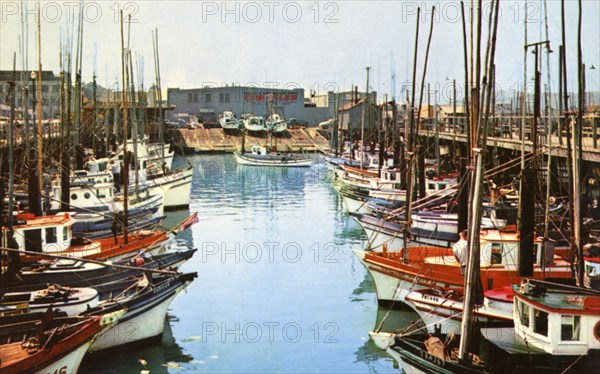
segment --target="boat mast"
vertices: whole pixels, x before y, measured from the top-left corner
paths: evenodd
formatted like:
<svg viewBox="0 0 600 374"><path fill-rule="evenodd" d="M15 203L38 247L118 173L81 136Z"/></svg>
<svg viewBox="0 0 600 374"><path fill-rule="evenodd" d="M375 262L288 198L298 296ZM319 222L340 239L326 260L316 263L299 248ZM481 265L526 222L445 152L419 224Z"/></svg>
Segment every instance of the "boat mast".
<svg viewBox="0 0 600 374"><path fill-rule="evenodd" d="M466 136L467 148L467 156L460 159L460 185L458 199L458 233L468 228L468 207L470 183L470 174L467 169L470 157L471 142L470 131L471 126L470 121L470 108L469 95L470 85L469 74L472 69L469 68L469 60L468 55L469 53L467 41L467 32L464 2L461 1L461 10L463 34L464 67L465 79L465 88L464 111L465 115L464 124L464 133L468 135Z"/></svg>
<svg viewBox="0 0 600 374"><path fill-rule="evenodd" d="M582 150L581 137L581 130L583 126L583 114L585 110L585 75L582 54L582 1L578 0L578 7L579 11L578 18L578 107L576 123L573 129L573 194L572 198L575 203L573 213L573 237L572 241L574 254L577 261L575 269L577 282L579 286L583 286L583 252L581 222L582 218L581 209L581 180L580 176L581 172L581 154Z"/></svg>
<svg viewBox="0 0 600 374"><path fill-rule="evenodd" d="M474 160L471 190L468 243L469 251L468 261L465 278L465 292L464 309L461 326L461 337L459 345L459 361L467 362L468 348L472 327L472 315L475 304L482 302L482 290L480 272L480 236L482 201L483 180L484 174L485 150L489 117L493 103L491 101L493 86L492 81L495 71L495 48L497 31L499 7L499 0L494 1L490 10L490 26L488 36L485 64L485 73L483 80L482 98L479 102L481 65L481 53L482 0L478 5L478 38L476 59L477 67L473 102L482 103L481 107L484 111L485 116L479 115L471 117L477 128L472 132L478 134L475 141L478 147L472 149Z"/></svg>
<svg viewBox="0 0 600 374"><path fill-rule="evenodd" d="M362 107L361 136L361 145L359 150L360 152L360 168L363 168L364 157L365 141L364 137L365 117L365 105L366 107L367 115L369 115L369 79L370 67L366 67L366 97L363 103ZM370 115L369 118L370 120Z"/></svg>
<svg viewBox="0 0 600 374"><path fill-rule="evenodd" d="M163 123L162 94L161 82L160 75L160 67L158 45L158 29L155 29L155 32L153 36L155 71L156 86L155 90L158 103L158 140L160 152L161 162L161 167L165 163L164 158L164 146Z"/></svg>
<svg viewBox="0 0 600 374"><path fill-rule="evenodd" d="M127 121L128 117L127 96L126 63L126 51L124 42L123 17L123 12L121 9L120 13L121 45L122 78L123 84L121 98L122 96L122 116L123 120L122 129L123 153L123 169L122 173L123 177L123 222L121 222L123 229L124 243L128 245L128 230L127 226L128 214L128 191L129 169L129 160L127 148Z"/></svg>
<svg viewBox="0 0 600 374"><path fill-rule="evenodd" d="M545 35L548 42L546 45L546 58L547 80L547 99L546 104L548 109L546 121L547 121L546 131L547 145L547 162L546 171L547 175L546 182L545 222L544 227L544 238L547 240L549 236L550 214L549 216L552 179L552 136L553 132L552 119L553 111L552 107L550 61L550 54L551 52L550 45L547 8L547 1L544 0L544 15ZM545 262L543 259L541 265L545 270ZM560 112L559 114L558 120L560 120ZM559 102L560 100L560 92L559 94Z"/></svg>
<svg viewBox="0 0 600 374"><path fill-rule="evenodd" d="M404 262L408 261L408 239L410 236L410 231L412 216L412 202L413 180L413 173L414 167L413 162L414 154L413 150L414 124L414 110L415 96L416 74L417 62L419 29L420 19L420 6L417 10L415 43L413 67L412 94L410 105L408 109L408 129L405 129L407 134L406 167L406 191L405 198L406 204L405 215L405 219L403 227L403 241L402 256Z"/></svg>
<svg viewBox="0 0 600 374"><path fill-rule="evenodd" d="M38 32L38 68L37 81L38 79L37 94L38 98L37 105L37 168L37 197L36 201L37 205L37 211L33 213L37 215L42 215L42 208L40 199L42 190L42 161L43 157L42 140L42 114L43 116L42 107L42 76L41 53L41 21L40 10L38 6L37 14Z"/></svg>
<svg viewBox="0 0 600 374"><path fill-rule="evenodd" d="M13 135L14 128L16 104L16 53L13 54L13 77L12 82L9 82L9 90L8 95L10 99L10 104L11 108L10 113L10 121L7 134L8 138L8 173L9 177L8 186L8 218L7 223L9 236L13 235L13 225L14 217L13 219L14 189L14 133ZM3 213L4 195L2 198L0 209L0 213ZM4 194L4 188L2 188L2 194ZM26 112L24 116L28 116ZM2 177L0 173L0 180Z"/></svg>

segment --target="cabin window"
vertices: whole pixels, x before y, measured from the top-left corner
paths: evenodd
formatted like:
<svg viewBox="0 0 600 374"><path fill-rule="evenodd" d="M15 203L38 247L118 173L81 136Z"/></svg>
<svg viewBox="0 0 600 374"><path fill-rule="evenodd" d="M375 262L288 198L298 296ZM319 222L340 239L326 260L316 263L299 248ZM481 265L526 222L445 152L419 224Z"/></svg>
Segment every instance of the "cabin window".
<svg viewBox="0 0 600 374"><path fill-rule="evenodd" d="M89 199L91 196L89 192L87 192L84 194L84 198L86 199Z"/></svg>
<svg viewBox="0 0 600 374"><path fill-rule="evenodd" d="M69 234L69 230L68 226L64 226L63 229L63 241L64 241L68 240Z"/></svg>
<svg viewBox="0 0 600 374"><path fill-rule="evenodd" d="M530 315L529 307L528 305L523 303L520 301L518 301L517 304L519 319L522 326L524 326L528 327L529 325L529 313Z"/></svg>
<svg viewBox="0 0 600 374"><path fill-rule="evenodd" d="M446 188L446 184L439 184L439 190L442 190Z"/></svg>
<svg viewBox="0 0 600 374"><path fill-rule="evenodd" d="M548 313L545 312L540 310L535 310L534 327L534 332L544 336L548 336Z"/></svg>
<svg viewBox="0 0 600 374"><path fill-rule="evenodd" d="M580 316L562 315L561 318L561 341L580 341Z"/></svg>
<svg viewBox="0 0 600 374"><path fill-rule="evenodd" d="M502 262L502 254L503 252L501 243L492 243L491 246L491 258L490 260L491 264L501 264Z"/></svg>
<svg viewBox="0 0 600 374"><path fill-rule="evenodd" d="M433 183L429 183L428 185L428 189L431 190L435 190L435 184Z"/></svg>
<svg viewBox="0 0 600 374"><path fill-rule="evenodd" d="M53 243L57 243L56 227L49 227L45 229L45 237L46 243L50 244Z"/></svg>
<svg viewBox="0 0 600 374"><path fill-rule="evenodd" d="M25 246L25 250L29 251L38 252L42 252L42 236L41 229L33 229L29 230L25 230L24 232Z"/></svg>
<svg viewBox="0 0 600 374"><path fill-rule="evenodd" d="M97 189L96 192L96 196L99 198L104 198L105 196L105 195L101 193L99 189Z"/></svg>
<svg viewBox="0 0 600 374"><path fill-rule="evenodd" d="M75 193L71 195L71 199L73 200L77 200L78 197L77 194L76 195Z"/></svg>

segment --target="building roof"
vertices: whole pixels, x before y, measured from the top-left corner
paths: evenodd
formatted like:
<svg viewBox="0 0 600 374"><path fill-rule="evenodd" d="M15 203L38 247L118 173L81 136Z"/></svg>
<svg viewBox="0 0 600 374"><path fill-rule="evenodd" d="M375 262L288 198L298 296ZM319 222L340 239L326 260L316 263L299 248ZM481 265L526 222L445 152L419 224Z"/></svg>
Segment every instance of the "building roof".
<svg viewBox="0 0 600 374"><path fill-rule="evenodd" d="M354 102L352 101L346 104L339 108L339 111L345 111L351 109L360 105L367 100L363 98L364 99L359 99L358 101ZM370 103L372 105L376 105L371 102Z"/></svg>

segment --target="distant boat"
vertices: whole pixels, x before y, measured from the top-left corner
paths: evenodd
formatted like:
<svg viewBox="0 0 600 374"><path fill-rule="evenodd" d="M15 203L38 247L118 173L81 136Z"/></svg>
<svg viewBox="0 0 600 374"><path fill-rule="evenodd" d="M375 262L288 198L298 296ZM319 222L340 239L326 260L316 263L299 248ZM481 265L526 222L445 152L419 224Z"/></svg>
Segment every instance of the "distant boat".
<svg viewBox="0 0 600 374"><path fill-rule="evenodd" d="M220 115L219 119L219 123L224 130L237 130L241 127L241 123L240 122L231 111L225 111Z"/></svg>
<svg viewBox="0 0 600 374"><path fill-rule="evenodd" d="M307 157L289 154L282 154L278 153L274 154L270 153L266 147L258 146L253 146L250 154L247 153L233 152L239 165L261 166L284 167L310 167L313 160Z"/></svg>
<svg viewBox="0 0 600 374"><path fill-rule="evenodd" d="M267 126L263 117L255 115L251 115L243 119L243 123L244 127L247 131L258 132L264 131L267 130Z"/></svg>
<svg viewBox="0 0 600 374"><path fill-rule="evenodd" d="M266 125L270 132L275 133L281 133L287 130L287 123L279 114L275 113L274 113L267 117L266 124Z"/></svg>

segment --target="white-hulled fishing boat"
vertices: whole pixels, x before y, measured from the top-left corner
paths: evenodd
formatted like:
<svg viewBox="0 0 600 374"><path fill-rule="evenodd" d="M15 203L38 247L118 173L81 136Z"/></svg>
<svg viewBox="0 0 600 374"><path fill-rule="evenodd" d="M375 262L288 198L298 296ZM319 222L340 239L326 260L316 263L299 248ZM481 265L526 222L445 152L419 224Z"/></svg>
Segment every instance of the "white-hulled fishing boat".
<svg viewBox="0 0 600 374"><path fill-rule="evenodd" d="M242 125L231 111L225 111L220 115L219 119L219 123L224 130L238 130L241 126Z"/></svg>
<svg viewBox="0 0 600 374"><path fill-rule="evenodd" d="M268 117L266 121L266 125L270 132L275 133L281 133L287 130L287 123L279 114L275 113L273 113Z"/></svg>
<svg viewBox="0 0 600 374"><path fill-rule="evenodd" d="M252 146L252 153L246 153L234 152L237 163L241 165L258 166L289 167L310 167L313 160L307 157L289 154L276 153L271 155L266 147L258 146Z"/></svg>
<svg viewBox="0 0 600 374"><path fill-rule="evenodd" d="M267 126L263 117L254 115L251 115L244 119L243 120L243 125L246 130L249 131L255 132L259 132L267 130Z"/></svg>

